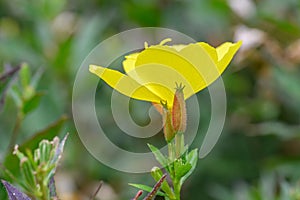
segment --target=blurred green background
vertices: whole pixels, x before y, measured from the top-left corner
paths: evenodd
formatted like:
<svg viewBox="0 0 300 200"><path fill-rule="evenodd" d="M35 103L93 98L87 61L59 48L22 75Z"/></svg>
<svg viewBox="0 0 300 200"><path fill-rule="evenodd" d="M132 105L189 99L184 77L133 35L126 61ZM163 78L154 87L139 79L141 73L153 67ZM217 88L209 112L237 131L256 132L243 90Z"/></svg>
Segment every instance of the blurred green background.
<svg viewBox="0 0 300 200"><path fill-rule="evenodd" d="M300 12L300 0L174 0L146 0L142 1L92 0L88 1L78 0L1 0L0 8L0 72L4 72L5 65L15 67L26 61L32 74L41 74L41 79L34 88L42 94L33 110L27 114L21 124L17 143L21 143L57 120L62 116L69 116L57 134L63 135L68 131L70 134L56 180L62 199L82 199L94 192L99 180L103 180L105 184L98 195L103 199L131 199L138 190L127 185L128 182L154 184L149 174L128 174L117 171L101 164L89 154L79 140L73 123L71 105L73 84L78 67L89 52L101 41L122 31L138 27L163 27L177 30L199 41L204 41L216 46L226 41L243 40L243 46L223 76L227 93L228 106L227 119L222 135L213 151L205 158L200 160L196 171L187 182L182 191L183 199L220 200L245 199L288 199L288 195L293 194L295 200L299 199L300 163ZM14 98L14 93L9 88L5 103L0 114L0 158L2 163L16 122L18 110ZM112 133L115 142L132 148L132 142L123 142L110 114L109 96L111 89L101 84L98 91L108 95L101 98L100 111L108 114L103 124L107 125L107 131ZM201 111L199 135L193 143L193 147L198 147L202 140L201 134L207 129L210 117L210 110L206 109L210 103L207 89L198 94ZM147 122L147 114L143 109L147 103L139 102L135 121ZM161 144L162 137L155 137L152 142L156 144Z"/></svg>

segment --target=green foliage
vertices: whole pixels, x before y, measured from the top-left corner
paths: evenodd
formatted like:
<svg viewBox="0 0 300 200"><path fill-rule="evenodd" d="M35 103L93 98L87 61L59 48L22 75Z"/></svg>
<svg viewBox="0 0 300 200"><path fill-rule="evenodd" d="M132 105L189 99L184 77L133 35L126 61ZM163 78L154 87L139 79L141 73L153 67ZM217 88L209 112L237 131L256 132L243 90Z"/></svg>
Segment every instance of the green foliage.
<svg viewBox="0 0 300 200"><path fill-rule="evenodd" d="M61 141L56 136L52 141L46 140L42 140L39 144L38 148L33 151L27 149L22 153L17 145L13 153L19 160L19 170L22 176L17 178L11 171L5 170L9 177L21 187L25 193L37 200L48 200L56 198L56 194L54 186L52 182L59 161L62 155L65 142L67 138L67 134ZM8 194L11 191L7 190Z"/></svg>
<svg viewBox="0 0 300 200"><path fill-rule="evenodd" d="M29 149L34 150L43 138L50 140L65 127L75 133L74 125L63 120L55 127L34 138L35 134L65 114L71 116L71 101L73 81L78 67L90 50L102 40L127 29L145 26L162 26L183 32L198 41L206 41L216 46L224 41L231 40L237 36L240 27L253 28L264 33L263 39L239 52L223 76L227 97L227 118L222 136L209 156L199 161L198 166L182 190L183 199L193 199L200 196L202 200L226 199L226 193L231 198L233 193L244 188L234 188L241 182L247 184L245 195L251 199L261 198L263 192L259 189L261 174L281 167L285 169L277 172L293 192L298 190L297 179L299 179L299 140L300 134L299 118L300 114L299 103L299 59L300 17L298 0L276 0L252 1L241 14L235 11L229 2L235 2L236 7L242 7L244 2L216 0L206 1L140 1L132 0L124 2L113 0L72 1L66 0L40 1L34 2L26 0L5 0L0 2L0 104L0 159L1 163L11 154L12 150L6 151L18 112L27 113L22 118L16 140L11 144L19 143L21 153L26 151L22 148L24 140ZM75 171L81 181L76 183L79 188L84 188L87 184L102 177L117 191L120 199L130 199L134 190L119 186L128 182L141 182L151 185L148 175L130 175L122 174L97 163L86 151L76 136L72 135L67 157L67 171ZM138 148L140 145L124 139L110 117L109 102L102 102L98 106L104 117L101 122L109 133L117 135L115 143L130 148ZM200 129L191 147L199 147L210 119L209 93L205 90L198 95L201 113ZM110 94L102 85L99 89L100 98L107 99ZM23 62L27 63L30 73L23 67L24 78L21 82L19 70ZM151 138L151 144L160 147L162 137ZM3 162L9 169L18 168L15 158L15 162ZM245 42L260 38L249 31ZM142 116L147 119L148 113L138 109L135 116ZM0 185L0 200L6 194ZM4 68L5 63L11 63L11 68ZM137 118L144 125L148 121ZM212 193L222 196L216 198ZM165 162L159 164L166 166Z"/></svg>
<svg viewBox="0 0 300 200"><path fill-rule="evenodd" d="M19 81L14 85L12 90L11 90L13 98L15 102L19 109L19 115L23 117L24 116L25 116L35 109L36 109L39 104L40 100L43 95L43 93L36 90L37 83L39 82L39 78L42 76L34 76L38 77L32 81L31 76L31 72L29 67L26 63L21 65L21 67L19 75Z"/></svg>
<svg viewBox="0 0 300 200"><path fill-rule="evenodd" d="M168 173L171 179L173 188L171 188L168 182L164 180L161 185L161 188L166 199L175 200L180 200L180 191L182 186L184 182L192 173L196 167L198 158L198 149L195 149L189 152L186 152L178 158L174 158L170 155L170 151L177 151L174 149L170 149L168 158L163 155L154 145L148 144L149 147L155 156L158 161L162 166ZM151 175L155 181L159 181L163 177L163 173L159 167L153 167L151 171ZM140 189L147 191L151 190L151 187L139 184L129 184Z"/></svg>

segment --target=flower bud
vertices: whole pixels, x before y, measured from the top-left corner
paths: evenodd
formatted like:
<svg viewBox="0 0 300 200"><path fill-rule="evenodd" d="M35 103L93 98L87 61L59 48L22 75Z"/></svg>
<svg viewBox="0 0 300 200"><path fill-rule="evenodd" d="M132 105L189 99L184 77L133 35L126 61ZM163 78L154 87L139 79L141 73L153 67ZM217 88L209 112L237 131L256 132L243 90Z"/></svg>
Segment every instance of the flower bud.
<svg viewBox="0 0 300 200"><path fill-rule="evenodd" d="M176 133L174 130L172 125L171 112L170 110L164 107L163 110L162 116L163 118L164 126L163 130L164 128L164 134L165 138L168 143L175 137L175 133Z"/></svg>
<svg viewBox="0 0 300 200"><path fill-rule="evenodd" d="M175 132L185 132L186 128L186 107L183 90L184 88L185 87L181 85L181 84L176 86L176 91L174 97L173 105L172 110L172 120L173 128Z"/></svg>

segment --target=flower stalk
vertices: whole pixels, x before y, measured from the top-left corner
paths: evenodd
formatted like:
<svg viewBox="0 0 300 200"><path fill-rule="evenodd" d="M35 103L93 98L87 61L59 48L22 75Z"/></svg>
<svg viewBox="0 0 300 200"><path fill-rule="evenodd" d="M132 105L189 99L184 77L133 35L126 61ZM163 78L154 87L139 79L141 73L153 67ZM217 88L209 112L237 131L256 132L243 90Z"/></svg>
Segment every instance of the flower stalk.
<svg viewBox="0 0 300 200"><path fill-rule="evenodd" d="M173 104L171 108L168 108L167 103L161 103L163 108L162 111L162 116L164 124L163 130L166 141L168 145L168 159L171 164L168 168L169 173L173 186L171 196L169 191L165 189L164 191L169 194L169 199L180 200L181 182L182 174L180 174L179 170L187 169L186 173L191 169L188 164L186 166L181 157L185 153L184 134L186 127L187 120L186 113L186 107L183 90L184 90L184 85L176 83L176 86L174 96ZM153 172L152 175L157 180L157 176ZM153 168L156 170L158 171L157 168Z"/></svg>

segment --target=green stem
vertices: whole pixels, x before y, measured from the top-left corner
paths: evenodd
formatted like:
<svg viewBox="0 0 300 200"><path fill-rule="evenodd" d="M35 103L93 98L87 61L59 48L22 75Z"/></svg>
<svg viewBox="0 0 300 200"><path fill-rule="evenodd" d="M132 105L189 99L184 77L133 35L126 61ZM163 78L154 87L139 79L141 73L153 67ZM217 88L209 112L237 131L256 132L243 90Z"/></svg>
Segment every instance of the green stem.
<svg viewBox="0 0 300 200"><path fill-rule="evenodd" d="M181 189L180 182L176 179L174 180L173 181L174 191L176 199L176 200L180 200L180 193Z"/></svg>
<svg viewBox="0 0 300 200"><path fill-rule="evenodd" d="M172 141L168 143L168 151L170 162L173 162L175 159L174 145Z"/></svg>
<svg viewBox="0 0 300 200"><path fill-rule="evenodd" d="M40 187L39 191L35 191L40 194L40 197L39 195L38 200L50 200L48 184L46 183L49 183L44 180L46 180L46 176L45 171L41 170L43 171L41 171L37 173L38 180L37 181L38 185L40 185L41 189Z"/></svg>
<svg viewBox="0 0 300 200"><path fill-rule="evenodd" d="M9 143L7 151L9 151L6 153L9 153L13 149L17 139L21 125L23 118L23 114L20 112L18 112L15 125L13 129L12 135Z"/></svg>
<svg viewBox="0 0 300 200"><path fill-rule="evenodd" d="M182 154L183 152L184 154L184 134L182 132L178 132L175 137L175 144L176 154L176 158L179 158Z"/></svg>

